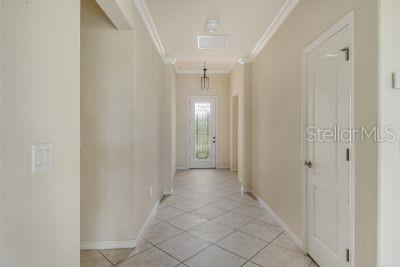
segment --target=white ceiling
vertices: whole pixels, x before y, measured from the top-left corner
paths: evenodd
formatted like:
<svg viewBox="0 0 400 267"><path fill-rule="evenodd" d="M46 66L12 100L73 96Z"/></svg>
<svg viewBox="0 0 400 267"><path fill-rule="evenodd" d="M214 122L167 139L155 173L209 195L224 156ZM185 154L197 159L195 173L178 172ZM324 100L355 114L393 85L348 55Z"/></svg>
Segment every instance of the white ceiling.
<svg viewBox="0 0 400 267"><path fill-rule="evenodd" d="M233 64L240 58L248 56L257 45L284 5L286 1L281 0L172 0L145 0L155 27L163 47L167 56L176 58L177 62L177 70L183 72L193 72L201 70L203 60L207 61L208 66L211 71L220 72L225 72L229 70ZM227 48L215 50L199 50L197 47L197 35L207 35L206 24L209 19L214 19L218 21L220 25L218 30L214 34L227 34L229 37Z"/></svg>

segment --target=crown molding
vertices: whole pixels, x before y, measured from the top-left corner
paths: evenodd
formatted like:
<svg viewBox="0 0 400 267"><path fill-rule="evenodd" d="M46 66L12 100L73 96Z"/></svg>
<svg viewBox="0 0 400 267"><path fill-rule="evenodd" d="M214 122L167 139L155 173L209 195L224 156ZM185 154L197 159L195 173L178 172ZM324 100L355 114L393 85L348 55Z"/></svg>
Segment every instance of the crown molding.
<svg viewBox="0 0 400 267"><path fill-rule="evenodd" d="M156 47L156 48L160 55L163 60L166 60L167 58L164 47L163 46L158 34L154 23L145 1L146 0L133 0L134 3L138 11L141 16L144 23Z"/></svg>
<svg viewBox="0 0 400 267"><path fill-rule="evenodd" d="M274 19L260 40L250 54L248 58L244 58L239 60L239 64L251 63L267 44L275 33L288 17L300 1L301 0L287 0ZM243 63L240 62L242 61Z"/></svg>

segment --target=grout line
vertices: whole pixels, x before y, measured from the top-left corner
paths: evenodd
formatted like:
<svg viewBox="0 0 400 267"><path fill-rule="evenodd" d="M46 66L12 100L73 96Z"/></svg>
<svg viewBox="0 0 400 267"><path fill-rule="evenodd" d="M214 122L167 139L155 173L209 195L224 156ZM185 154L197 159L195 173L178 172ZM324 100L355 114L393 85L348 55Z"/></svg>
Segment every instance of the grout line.
<svg viewBox="0 0 400 267"><path fill-rule="evenodd" d="M114 265L103 253L99 250L96 251L101 254L113 267Z"/></svg>

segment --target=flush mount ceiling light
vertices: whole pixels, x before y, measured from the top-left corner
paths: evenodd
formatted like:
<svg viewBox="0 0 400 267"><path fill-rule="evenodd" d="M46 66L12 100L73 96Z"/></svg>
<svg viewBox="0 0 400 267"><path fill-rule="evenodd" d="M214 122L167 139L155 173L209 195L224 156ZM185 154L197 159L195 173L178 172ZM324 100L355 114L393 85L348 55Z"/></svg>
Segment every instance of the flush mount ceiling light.
<svg viewBox="0 0 400 267"><path fill-rule="evenodd" d="M205 61L204 60L203 75L201 78L201 90L209 90L209 78L207 74L207 70Z"/></svg>
<svg viewBox="0 0 400 267"><path fill-rule="evenodd" d="M218 29L219 25L218 21L214 20L209 20L207 23L207 30L209 33L213 33Z"/></svg>

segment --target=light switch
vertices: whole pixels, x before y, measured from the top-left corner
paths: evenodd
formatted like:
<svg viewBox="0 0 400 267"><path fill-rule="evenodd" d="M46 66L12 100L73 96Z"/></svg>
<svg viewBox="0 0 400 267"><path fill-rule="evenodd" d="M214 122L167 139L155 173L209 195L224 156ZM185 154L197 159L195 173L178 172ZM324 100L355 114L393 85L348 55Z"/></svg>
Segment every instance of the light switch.
<svg viewBox="0 0 400 267"><path fill-rule="evenodd" d="M392 78L393 76L393 88L396 89L400 89L400 72L397 72L393 73Z"/></svg>
<svg viewBox="0 0 400 267"><path fill-rule="evenodd" d="M54 155L53 144L36 144L32 146L32 172L35 173L53 168Z"/></svg>

